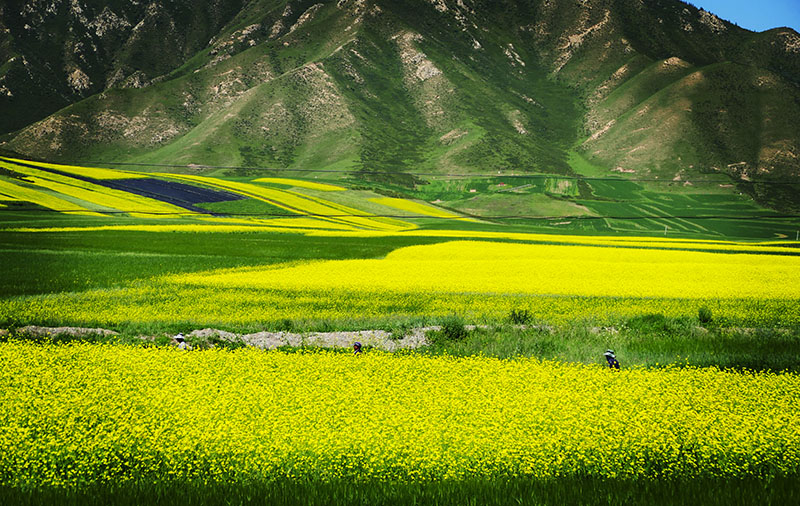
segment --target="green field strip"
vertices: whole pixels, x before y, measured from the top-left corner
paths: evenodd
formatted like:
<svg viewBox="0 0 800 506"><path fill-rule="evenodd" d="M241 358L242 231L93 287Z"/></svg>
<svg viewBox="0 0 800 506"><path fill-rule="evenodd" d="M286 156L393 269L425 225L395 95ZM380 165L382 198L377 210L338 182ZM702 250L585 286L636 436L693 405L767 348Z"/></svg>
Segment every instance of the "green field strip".
<svg viewBox="0 0 800 506"><path fill-rule="evenodd" d="M98 215L90 209L54 195L49 192L31 188L26 185L14 184L0 178L0 191L11 196L15 200L20 201L29 202L45 208L61 212L78 213L85 213L91 215Z"/></svg>
<svg viewBox="0 0 800 506"><path fill-rule="evenodd" d="M673 212L672 210L665 210L660 208L655 205L646 203L642 203L634 207L642 212L644 216L651 215L662 216L665 218L655 219L651 220L669 227L687 232L697 231L697 228L692 222L672 216Z"/></svg>
<svg viewBox="0 0 800 506"><path fill-rule="evenodd" d="M240 216L242 215L265 216L271 216L275 217L284 216L293 216L294 213L265 201L251 198L246 198L237 200L194 204L196 206L210 211L215 213L228 214Z"/></svg>
<svg viewBox="0 0 800 506"><path fill-rule="evenodd" d="M672 213L665 213L660 209L652 205L640 203L631 207L640 212L642 217L648 217L646 220L647 222L656 224L661 229L672 226L673 230L676 228L683 231L688 232L692 230L685 226L678 224L674 218L670 217L649 217L653 215L658 216L668 216Z"/></svg>

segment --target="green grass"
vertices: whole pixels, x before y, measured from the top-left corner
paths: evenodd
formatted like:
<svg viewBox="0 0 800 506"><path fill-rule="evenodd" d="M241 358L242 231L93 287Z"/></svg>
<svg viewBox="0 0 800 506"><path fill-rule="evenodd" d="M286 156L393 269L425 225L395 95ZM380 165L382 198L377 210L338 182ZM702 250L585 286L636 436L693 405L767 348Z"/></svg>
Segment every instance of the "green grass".
<svg viewBox="0 0 800 506"><path fill-rule="evenodd" d="M786 370L800 372L800 328L786 329L763 328L717 327L713 324L704 326L694 319L668 318L655 314L620 321L612 325L587 322L554 327L534 324L523 328L503 322L472 330L461 338L451 339L442 332L433 333L434 343L425 353L470 356L480 354L510 359L515 357L526 356L569 362L605 364L603 353L606 349L614 349L623 367L657 367L669 365L779 371Z"/></svg>
<svg viewBox="0 0 800 506"><path fill-rule="evenodd" d="M311 237L298 234L252 233L161 233L126 231L0 233L0 263L5 267L0 289L0 297L80 291L92 288L112 288L126 285L135 280L176 273L231 267L262 265L320 259L371 258L382 257L396 248L414 244L426 244L443 240L434 238L359 238Z"/></svg>
<svg viewBox="0 0 800 506"><path fill-rule="evenodd" d="M291 216L297 214L282 208L260 200L247 198L245 199L231 201L197 204L197 206L215 213L238 215L247 215L286 216Z"/></svg>
<svg viewBox="0 0 800 506"><path fill-rule="evenodd" d="M455 482L407 483L386 483L295 481L282 480L272 483L227 482L202 484L193 482L158 485L146 483L117 486L97 486L76 491L56 490L19 490L6 487L0 488L0 501L8 505L30 506L42 504L77 505L136 505L141 504L164 505L249 505L253 504L325 506L333 504L374 506L383 505L421 505L454 506L485 505L489 506L578 504L587 506L647 504L669 506L701 504L727 506L796 504L800 498L800 479L796 477L782 477L769 480L704 479L657 481L575 477L547 480L502 479Z"/></svg>

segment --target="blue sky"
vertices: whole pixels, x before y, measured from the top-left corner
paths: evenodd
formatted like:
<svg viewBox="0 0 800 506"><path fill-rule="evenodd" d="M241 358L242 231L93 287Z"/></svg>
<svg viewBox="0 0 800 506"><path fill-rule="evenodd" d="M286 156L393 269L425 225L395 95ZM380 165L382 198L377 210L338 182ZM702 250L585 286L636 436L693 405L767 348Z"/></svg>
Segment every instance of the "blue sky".
<svg viewBox="0 0 800 506"><path fill-rule="evenodd" d="M722 18L735 23L744 28L756 31L763 31L774 27L788 26L800 32L800 0L685 0L697 7L702 8L715 14Z"/></svg>

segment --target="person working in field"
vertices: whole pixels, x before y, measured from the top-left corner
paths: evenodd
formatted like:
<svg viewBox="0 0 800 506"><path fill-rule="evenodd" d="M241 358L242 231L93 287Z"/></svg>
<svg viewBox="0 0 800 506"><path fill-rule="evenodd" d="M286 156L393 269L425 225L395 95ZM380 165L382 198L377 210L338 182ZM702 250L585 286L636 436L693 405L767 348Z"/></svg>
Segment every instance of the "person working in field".
<svg viewBox="0 0 800 506"><path fill-rule="evenodd" d="M613 369L618 370L620 369L620 365L617 359L613 350L609 349L604 353L604 355L608 363L609 368Z"/></svg>
<svg viewBox="0 0 800 506"><path fill-rule="evenodd" d="M354 355L358 356L359 355L362 353L362 344L359 342L355 342L353 346L353 351Z"/></svg>
<svg viewBox="0 0 800 506"><path fill-rule="evenodd" d="M174 338L177 343L179 349L190 349L188 344L185 340L184 336L182 333L178 333Z"/></svg>

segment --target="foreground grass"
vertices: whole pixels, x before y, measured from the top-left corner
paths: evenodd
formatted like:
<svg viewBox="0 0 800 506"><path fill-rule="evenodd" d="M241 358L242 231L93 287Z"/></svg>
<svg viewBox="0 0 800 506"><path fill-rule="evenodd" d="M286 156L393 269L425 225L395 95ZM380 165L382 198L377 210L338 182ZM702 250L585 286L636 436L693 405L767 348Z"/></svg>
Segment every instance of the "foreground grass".
<svg viewBox="0 0 800 506"><path fill-rule="evenodd" d="M484 355L501 358L532 357L568 362L606 364L602 353L609 348L614 349L624 367L661 367L669 365L706 367L713 366L730 369L747 370L800 371L800 329L748 328L717 327L712 323L704 326L695 320L668 318L654 314L621 321L614 325L602 327L583 323L554 327L530 325L526 328L506 324L474 329L466 332L459 338L453 339L441 332L429 333L433 345L419 352L460 356Z"/></svg>
<svg viewBox="0 0 800 506"><path fill-rule="evenodd" d="M542 480L472 480L418 484L377 482L373 483L341 481L333 483L283 480L275 482L233 484L229 483L210 484L186 482L163 485L148 483L125 486L94 486L79 491L52 489L26 490L0 486L0 502L9 505L30 506L48 504L69 506L98 505L173 505L222 506L268 504L277 506L382 505L407 505L411 504L448 506L477 505L497 506L578 504L585 505L720 505L731 506L758 505L762 506L796 504L800 499L800 477L785 477L768 480L746 479L706 479L661 481L649 480L601 479L589 477Z"/></svg>

